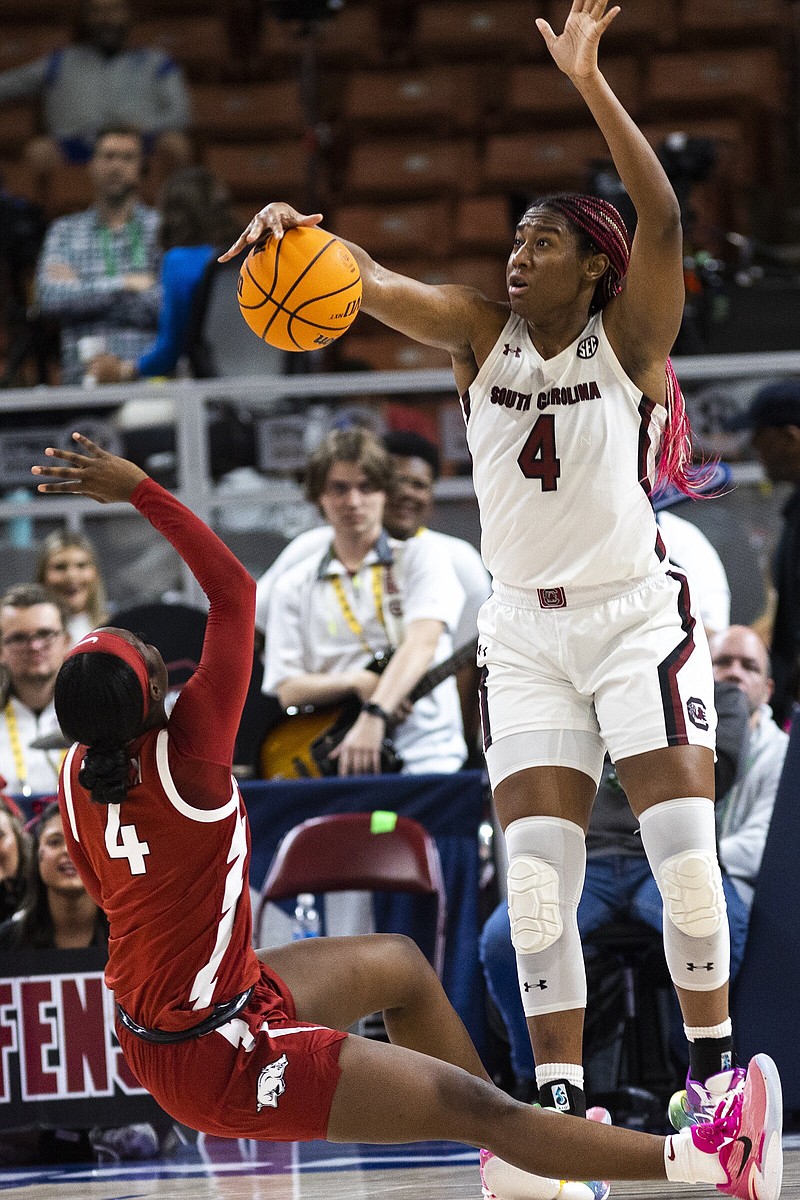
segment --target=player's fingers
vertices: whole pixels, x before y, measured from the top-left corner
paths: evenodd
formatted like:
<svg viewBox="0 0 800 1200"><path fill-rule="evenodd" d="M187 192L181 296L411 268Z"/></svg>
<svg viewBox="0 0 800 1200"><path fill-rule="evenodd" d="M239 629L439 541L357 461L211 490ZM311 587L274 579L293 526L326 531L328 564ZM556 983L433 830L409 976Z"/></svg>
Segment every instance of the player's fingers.
<svg viewBox="0 0 800 1200"><path fill-rule="evenodd" d="M621 10L619 6L613 6L598 23L601 33L605 31L613 20L615 19Z"/></svg>
<svg viewBox="0 0 800 1200"><path fill-rule="evenodd" d="M108 456L108 452L88 438L78 432L73 432L71 436L73 440L81 445L89 452L91 456L98 458Z"/></svg>
<svg viewBox="0 0 800 1200"><path fill-rule="evenodd" d="M548 47L556 40L556 35L547 21L542 18L536 18L535 23L543 37Z"/></svg>
<svg viewBox="0 0 800 1200"><path fill-rule="evenodd" d="M37 465L31 468L32 474L39 475L44 475L51 478L68 479L80 481L82 473L79 468L54 466L47 465L43 466Z"/></svg>
<svg viewBox="0 0 800 1200"><path fill-rule="evenodd" d="M79 481L67 481L59 483L41 483L37 485L37 491L41 493L54 493L58 494L71 493L80 493L81 489Z"/></svg>

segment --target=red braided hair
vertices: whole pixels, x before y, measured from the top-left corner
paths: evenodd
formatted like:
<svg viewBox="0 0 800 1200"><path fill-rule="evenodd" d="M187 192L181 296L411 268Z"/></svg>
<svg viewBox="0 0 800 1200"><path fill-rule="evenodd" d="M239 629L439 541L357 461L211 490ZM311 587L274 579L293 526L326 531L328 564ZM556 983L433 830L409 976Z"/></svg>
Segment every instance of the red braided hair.
<svg viewBox="0 0 800 1200"><path fill-rule="evenodd" d="M576 193L549 195L531 204L525 215L545 208L560 213L578 233L580 240L591 244L592 250L606 255L609 259L609 267L598 282L590 306L590 315L604 308L607 302L622 291L630 259L631 239L621 215L613 205L599 197ZM707 481L708 471L692 469L692 452L691 433L683 395L670 359L667 359L665 371L667 416L659 453L656 486L672 485L687 496L697 496Z"/></svg>

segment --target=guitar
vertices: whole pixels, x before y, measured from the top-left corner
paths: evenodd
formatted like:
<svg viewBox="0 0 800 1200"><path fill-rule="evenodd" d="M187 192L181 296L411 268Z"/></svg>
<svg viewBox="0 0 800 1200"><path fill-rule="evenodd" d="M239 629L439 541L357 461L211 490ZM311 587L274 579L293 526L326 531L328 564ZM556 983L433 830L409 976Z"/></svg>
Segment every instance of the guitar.
<svg viewBox="0 0 800 1200"><path fill-rule="evenodd" d="M259 753L259 777L263 779L288 779L311 778L336 775L338 771L337 761L330 758L331 751L337 747L355 722L361 710L361 700L355 694L338 704L318 707L311 705L289 707L283 720L267 732ZM423 675L409 694L408 700L413 703L425 696L447 678L475 659L478 639L467 644ZM381 755L381 773L395 773L401 771L403 763L389 736L384 739ZM369 669L381 673L392 656L388 653L370 663Z"/></svg>

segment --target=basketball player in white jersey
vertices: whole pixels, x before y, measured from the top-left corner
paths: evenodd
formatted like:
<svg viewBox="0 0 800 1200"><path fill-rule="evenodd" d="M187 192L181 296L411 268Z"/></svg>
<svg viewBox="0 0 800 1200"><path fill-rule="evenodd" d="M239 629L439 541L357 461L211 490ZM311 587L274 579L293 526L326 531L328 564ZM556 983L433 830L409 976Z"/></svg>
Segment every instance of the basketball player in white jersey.
<svg viewBox="0 0 800 1200"><path fill-rule="evenodd" d="M728 1002L729 935L714 833L713 776L715 721L711 657L683 575L669 564L648 496L658 476L687 490L690 448L683 400L668 358L685 305L679 203L654 152L616 98L598 68L598 41L619 10L603 0L575 0L559 37L542 18L535 22L555 63L577 87L603 136L639 218L632 246L616 209L597 198L572 195L545 198L528 208L516 230L507 269L508 303L495 303L467 286L428 286L385 269L351 244L363 278L363 311L420 342L449 350L462 401L482 523L482 552L495 589L480 613L478 654L486 760L509 855L508 890L511 926L542 1104L585 1114L581 1055L586 986L575 914L585 870L584 835L607 747L641 827L642 841L663 898L665 951L690 1043L690 1079L674 1110L679 1122L705 1122L726 1094L740 1090L744 1073L734 1065ZM303 216L282 202L261 209L224 259L268 235L279 238L292 226L318 224L322 214ZM608 1193L599 1180L589 1186L598 1200Z"/></svg>

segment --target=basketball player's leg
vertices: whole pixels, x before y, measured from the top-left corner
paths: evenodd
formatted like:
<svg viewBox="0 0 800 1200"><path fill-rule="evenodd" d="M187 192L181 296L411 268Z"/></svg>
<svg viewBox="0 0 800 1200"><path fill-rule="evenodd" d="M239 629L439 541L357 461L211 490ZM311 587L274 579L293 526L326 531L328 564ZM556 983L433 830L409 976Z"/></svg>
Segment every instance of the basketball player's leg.
<svg viewBox="0 0 800 1200"><path fill-rule="evenodd" d="M375 1012L382 1012L391 1042L453 1064L482 1079L489 1078L465 1027L447 998L438 976L414 942L400 935L375 934L359 937L305 939L277 949L258 952L258 956L278 973L292 993L298 1018L344 1031L360 1018Z"/></svg>
<svg viewBox="0 0 800 1200"><path fill-rule="evenodd" d="M566 1170L573 1179L613 1176L619 1178L665 1178L664 1139L574 1119L517 1102L490 1083L477 1079L454 1067L401 1048L358 1038L347 1038L338 1060L342 1071L331 1108L327 1137L332 1141L398 1142L420 1140L453 1140L477 1147L486 1147L506 1162L535 1175L562 1179Z"/></svg>
<svg viewBox="0 0 800 1200"><path fill-rule="evenodd" d="M498 818L509 843L509 900L512 934L517 961L521 994L539 1078L547 1064L581 1064L585 1005L585 978L581 945L577 929L576 910L583 880L583 867L574 880L565 880L565 873L575 870L596 790L596 780L578 769L558 766L537 766L514 772L495 785L494 800ZM556 924L562 930L556 938L552 933L527 945L524 928L532 904L539 912L551 900L531 893L531 877L523 865L532 860L545 863L555 890L553 900L558 909ZM565 838L575 843L570 854L566 854ZM515 923L514 907L520 914Z"/></svg>

